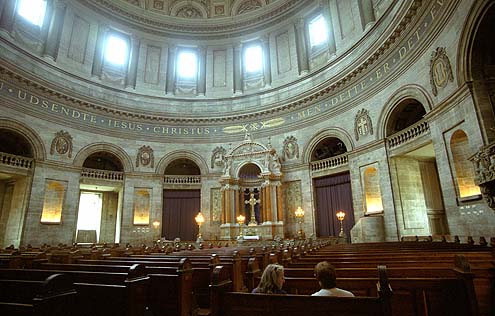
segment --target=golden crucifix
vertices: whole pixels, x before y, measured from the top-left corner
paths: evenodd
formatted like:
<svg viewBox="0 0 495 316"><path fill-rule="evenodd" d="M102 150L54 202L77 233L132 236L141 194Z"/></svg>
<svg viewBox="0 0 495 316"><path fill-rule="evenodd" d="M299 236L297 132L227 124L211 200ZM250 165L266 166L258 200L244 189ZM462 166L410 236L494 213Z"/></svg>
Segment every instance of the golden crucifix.
<svg viewBox="0 0 495 316"><path fill-rule="evenodd" d="M259 200L254 197L254 193L251 192L250 194L250 198L249 200L245 200L245 204L250 204L251 208L250 213L251 211L251 214L250 221L248 225L250 226L257 225L254 208L255 205L261 201Z"/></svg>

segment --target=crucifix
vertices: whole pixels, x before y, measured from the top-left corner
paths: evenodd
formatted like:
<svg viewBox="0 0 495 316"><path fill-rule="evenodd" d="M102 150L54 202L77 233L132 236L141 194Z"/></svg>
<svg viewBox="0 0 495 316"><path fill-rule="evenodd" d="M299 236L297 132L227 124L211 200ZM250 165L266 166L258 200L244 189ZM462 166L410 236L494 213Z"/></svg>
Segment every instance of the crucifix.
<svg viewBox="0 0 495 316"><path fill-rule="evenodd" d="M249 200L245 200L245 204L249 204L251 207L251 211L250 209L251 214L250 221L248 225L249 226L257 225L254 208L255 205L260 202L260 200L255 198L253 192L250 193L250 198Z"/></svg>

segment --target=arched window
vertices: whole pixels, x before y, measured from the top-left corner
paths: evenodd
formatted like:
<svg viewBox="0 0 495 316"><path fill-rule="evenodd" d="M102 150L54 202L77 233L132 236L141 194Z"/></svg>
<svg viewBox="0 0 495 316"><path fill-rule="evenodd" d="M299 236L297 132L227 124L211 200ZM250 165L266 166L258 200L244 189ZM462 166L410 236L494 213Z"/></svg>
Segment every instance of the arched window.
<svg viewBox="0 0 495 316"><path fill-rule="evenodd" d="M467 134L461 130L457 130L452 135L450 141L450 145L455 171L455 178L458 190L459 198L463 198L480 195L480 188L474 184L474 168L472 164L468 159L471 154Z"/></svg>
<svg viewBox="0 0 495 316"><path fill-rule="evenodd" d="M378 170L374 167L367 167L364 171L363 177L365 200L365 213L368 214L380 213L383 212L383 206L382 202Z"/></svg>

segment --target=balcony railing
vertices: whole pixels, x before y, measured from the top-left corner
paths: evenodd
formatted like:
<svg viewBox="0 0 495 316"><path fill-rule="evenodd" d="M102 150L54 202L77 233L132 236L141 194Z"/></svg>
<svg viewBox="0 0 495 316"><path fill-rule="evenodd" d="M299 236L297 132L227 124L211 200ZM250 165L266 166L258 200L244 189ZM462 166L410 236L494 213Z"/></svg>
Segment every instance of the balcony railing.
<svg viewBox="0 0 495 316"><path fill-rule="evenodd" d="M345 166L348 164L348 155L349 154L345 153L338 156L336 156L317 161L311 162L311 171L313 172L318 171L322 171L336 168L340 167Z"/></svg>
<svg viewBox="0 0 495 316"><path fill-rule="evenodd" d="M164 178L164 183L167 184L177 184L184 185L201 184L201 176L199 175L165 175Z"/></svg>
<svg viewBox="0 0 495 316"><path fill-rule="evenodd" d="M408 142L428 133L430 132L429 126L427 121L422 120L413 125L406 129L388 137L387 138L388 149L392 149Z"/></svg>
<svg viewBox="0 0 495 316"><path fill-rule="evenodd" d="M124 172L114 171L103 170L97 169L83 168L81 175L82 177L87 178L94 179L112 181L122 181Z"/></svg>
<svg viewBox="0 0 495 316"><path fill-rule="evenodd" d="M34 159L21 156L14 155L0 152L0 165L2 165L23 169L28 170L32 168Z"/></svg>

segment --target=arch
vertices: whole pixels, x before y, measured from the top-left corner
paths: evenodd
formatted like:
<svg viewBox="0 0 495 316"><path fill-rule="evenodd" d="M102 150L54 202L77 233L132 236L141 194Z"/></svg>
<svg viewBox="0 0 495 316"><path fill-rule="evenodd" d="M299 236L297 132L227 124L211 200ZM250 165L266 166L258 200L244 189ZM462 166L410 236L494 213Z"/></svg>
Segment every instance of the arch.
<svg viewBox="0 0 495 316"><path fill-rule="evenodd" d="M311 155L314 150L319 143L323 140L330 137L334 137L340 139L344 144L349 152L353 150L354 144L350 135L345 130L338 128L331 128L325 129L320 131L315 134L304 148L302 152L304 153L303 157L303 163L309 163L311 159Z"/></svg>
<svg viewBox="0 0 495 316"><path fill-rule="evenodd" d="M479 186L475 185L474 179L475 175L474 167L469 158L472 154L472 151L469 145L468 136L463 129L458 129L451 135L449 143L455 172L455 180L459 197L464 198L481 194Z"/></svg>
<svg viewBox="0 0 495 316"><path fill-rule="evenodd" d="M206 161L203 157L195 152L191 151L173 151L162 158L158 163L156 169L156 174L163 175L168 164L170 164L173 160L182 158L186 158L194 162L199 168L202 176L208 174L208 165Z"/></svg>
<svg viewBox="0 0 495 316"><path fill-rule="evenodd" d="M86 146L79 151L76 155L74 159L73 165L77 167L82 167L84 162L91 154L102 151L111 153L121 160L121 162L124 168L124 172L131 172L134 170L133 166L133 162L129 155L122 148L110 143L98 143L92 144Z"/></svg>
<svg viewBox="0 0 495 316"><path fill-rule="evenodd" d="M263 167L258 161L252 160L253 161L249 160L251 161L245 161L238 165L234 171L233 169L233 173L237 179L238 177L239 179L239 173L242 168L247 165L250 164L256 165L259 169L261 174L261 171L262 173L264 169Z"/></svg>
<svg viewBox="0 0 495 316"><path fill-rule="evenodd" d="M180 1L173 5L170 9L170 15L173 16L177 16L177 15L180 11L190 7L191 9L192 14L195 10L200 13L201 17L201 18L206 19L208 16L208 12L206 8L199 3L191 1ZM195 18L194 16L190 16L190 18Z"/></svg>
<svg viewBox="0 0 495 316"><path fill-rule="evenodd" d="M19 121L8 118L0 118L0 128L2 128L14 131L24 136L31 146L33 151L33 155L36 160L46 160L47 156L45 146L43 141L40 137L34 130L27 126L23 123Z"/></svg>
<svg viewBox="0 0 495 316"><path fill-rule="evenodd" d="M475 1L469 13L460 37L457 56L464 56L464 58L457 58L457 75L458 85L462 85L464 83L472 82L475 76L472 72L473 68L473 62L477 62L473 57L473 52L476 38L479 34L479 28L482 22L485 21L485 16L495 4L492 0L478 0L480 1Z"/></svg>
<svg viewBox="0 0 495 316"><path fill-rule="evenodd" d="M380 114L378 118L377 127L377 138L382 139L386 137L386 127L396 106L403 101L408 99L412 99L416 100L423 105L426 112L427 113L432 110L433 106L433 102L431 97L425 88L419 85L411 84L412 85L407 85L400 88L393 93L392 94L385 103Z"/></svg>

